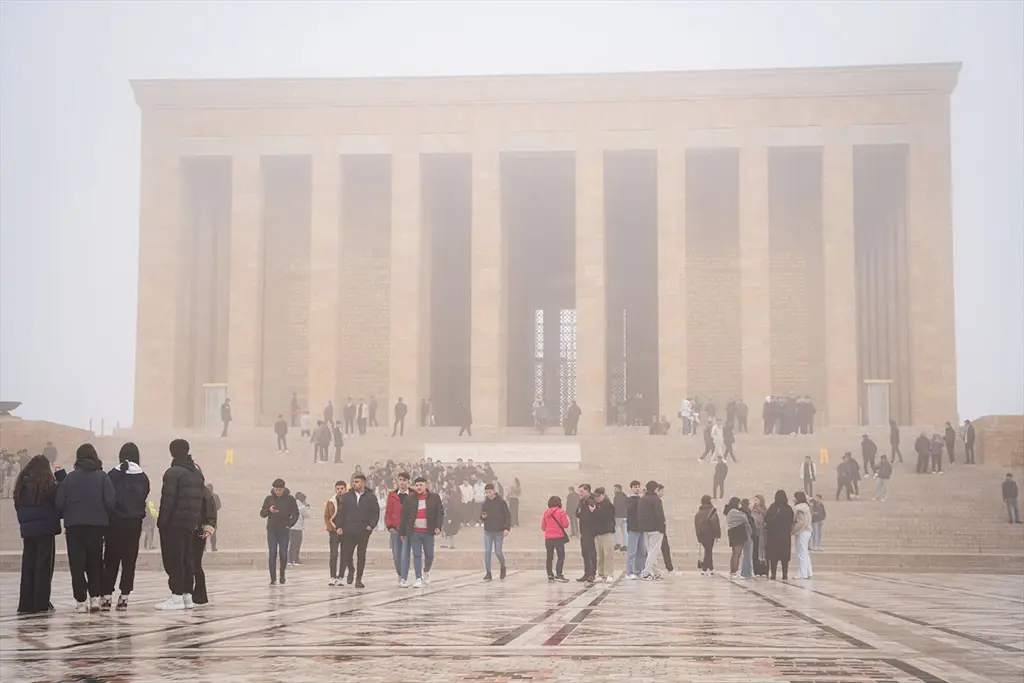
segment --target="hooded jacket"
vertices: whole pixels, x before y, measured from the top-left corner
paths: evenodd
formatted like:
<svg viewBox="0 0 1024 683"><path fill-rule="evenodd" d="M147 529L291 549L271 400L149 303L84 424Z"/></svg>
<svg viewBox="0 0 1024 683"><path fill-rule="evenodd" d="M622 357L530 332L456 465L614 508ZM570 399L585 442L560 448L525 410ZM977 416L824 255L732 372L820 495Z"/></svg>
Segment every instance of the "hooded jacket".
<svg viewBox="0 0 1024 683"><path fill-rule="evenodd" d="M110 479L93 451L92 457L79 455L72 472L67 475L59 486L56 497L56 506L65 520L65 527L82 526L90 526L105 527L109 525L111 515L115 507L116 495Z"/></svg>
<svg viewBox="0 0 1024 683"><path fill-rule="evenodd" d="M660 532L664 533L666 529L666 521L662 501L656 493L648 492L641 497L638 506L638 520L641 532Z"/></svg>
<svg viewBox="0 0 1024 683"><path fill-rule="evenodd" d="M150 480L138 463L139 459L139 452L136 444L128 442L122 446L119 457L121 461L120 465L110 470L108 474L116 494L116 502L113 514L113 521L128 520L140 521L146 516L146 502L150 492Z"/></svg>
<svg viewBox="0 0 1024 683"><path fill-rule="evenodd" d="M195 465L191 455L173 458L171 466L164 473L162 482L157 527L162 530L170 530L193 531L199 527L202 503L206 490L204 476Z"/></svg>
<svg viewBox="0 0 1024 683"><path fill-rule="evenodd" d="M496 494L493 498L485 498L482 504L481 513L481 518L486 532L494 532L509 531L511 528L511 516L509 508L505 500ZM486 517L482 516L486 513Z"/></svg>
<svg viewBox="0 0 1024 683"><path fill-rule="evenodd" d="M695 533L698 541L702 543L711 541L721 537L721 524L719 516L714 506L710 505L701 505L695 514L694 521Z"/></svg>

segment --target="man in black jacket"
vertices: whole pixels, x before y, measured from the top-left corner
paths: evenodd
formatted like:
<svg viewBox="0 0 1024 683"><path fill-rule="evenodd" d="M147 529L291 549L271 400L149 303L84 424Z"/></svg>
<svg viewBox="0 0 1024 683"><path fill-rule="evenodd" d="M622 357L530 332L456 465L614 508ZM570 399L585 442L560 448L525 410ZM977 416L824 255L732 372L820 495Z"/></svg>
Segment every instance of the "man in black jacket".
<svg viewBox="0 0 1024 683"><path fill-rule="evenodd" d="M638 503L638 521L640 529L644 532L644 543L648 551L645 565L640 578L644 580L655 580L663 578L657 569L657 561L666 529L666 521L661 497L657 495L658 483L652 480L645 485L645 493Z"/></svg>
<svg viewBox="0 0 1024 683"><path fill-rule="evenodd" d="M963 437L965 444L965 452L966 464L975 464L975 454L974 450L975 438L975 428L969 419L964 419Z"/></svg>
<svg viewBox="0 0 1024 683"><path fill-rule="evenodd" d="M890 420L890 445L892 452L892 463L897 462L897 458L899 458L898 462L902 463L903 461L902 455L899 448L900 442L900 430L895 420Z"/></svg>
<svg viewBox="0 0 1024 683"><path fill-rule="evenodd" d="M925 474L929 472L930 452L930 442L924 431L915 441L915 451L917 455L916 473L921 474Z"/></svg>
<svg viewBox="0 0 1024 683"><path fill-rule="evenodd" d="M229 425L232 420L232 415L230 403L230 399L226 398L221 406L221 416L223 427L221 437L227 437Z"/></svg>
<svg viewBox="0 0 1024 683"><path fill-rule="evenodd" d="M565 510L570 522L570 528L569 532L571 537L579 535L579 522L577 514L580 501L580 497L575 488L569 486L565 504Z"/></svg>
<svg viewBox="0 0 1024 683"><path fill-rule="evenodd" d="M430 583L430 572L434 556L435 537L440 535L444 519L444 509L439 495L428 490L426 479L420 476L415 479L412 490L407 494L402 502L398 531L401 544L401 554L400 587L408 587L408 553L411 548L416 579L413 586L418 588ZM400 494L397 490L392 494L398 498Z"/></svg>
<svg viewBox="0 0 1024 683"><path fill-rule="evenodd" d="M627 544L627 497L623 491L619 483L614 486L614 492L612 501L615 511L615 543L614 550L619 551L625 551Z"/></svg>
<svg viewBox="0 0 1024 683"><path fill-rule="evenodd" d="M862 437L862 458L864 465L864 472L865 476L876 471L875 459L878 451L877 445L872 440L869 435L865 434Z"/></svg>
<svg viewBox="0 0 1024 683"><path fill-rule="evenodd" d="M299 511L295 500L286 487L283 479L277 478L272 484L271 493L265 498L259 515L266 519L269 560L270 586L276 586L278 577L277 568L279 557L280 571L280 582L283 586L286 582L285 570L287 563L291 528L299 518Z"/></svg>
<svg viewBox="0 0 1024 683"><path fill-rule="evenodd" d="M1007 473L1006 477L1001 487L1001 493L1008 513L1009 523L1022 524L1021 520L1018 499L1018 488L1017 484L1014 480L1012 473Z"/></svg>
<svg viewBox="0 0 1024 683"><path fill-rule="evenodd" d="M274 425L274 429L277 439L277 448L279 453L288 453L287 439L286 439L289 427L287 422L283 417L283 415L279 414Z"/></svg>
<svg viewBox="0 0 1024 683"><path fill-rule="evenodd" d="M626 500L627 516L627 555L626 578L632 580L638 578L641 569L646 562L646 549L644 543L644 535L639 526L638 513L638 504L640 500L641 484L638 480L632 480L630 484L630 494Z"/></svg>
<svg viewBox="0 0 1024 683"><path fill-rule="evenodd" d="M341 497L335 525L342 535L342 567L348 567L347 584L351 585L355 579L355 588L365 588L361 580L365 569L366 549L370 534L377 525L380 513L377 497L365 489L366 477L361 473L357 473L352 476L350 490ZM353 578L353 552L356 556L355 575Z"/></svg>
<svg viewBox="0 0 1024 683"><path fill-rule="evenodd" d="M597 557L595 541L594 520L588 504L591 496L591 485L582 483L578 488L580 499L576 512L576 517L579 527L581 554L584 566L584 574L576 581L592 583L595 579L597 566Z"/></svg>
<svg viewBox="0 0 1024 683"><path fill-rule="evenodd" d="M503 539L508 536L511 528L511 515L507 504L496 492L493 484L485 484L485 499L482 505L480 518L484 526L484 554L485 575L483 580L488 581L492 580L491 567L491 560L492 548L499 561L500 569L499 579L505 579L507 574L505 558L503 552Z"/></svg>
<svg viewBox="0 0 1024 683"><path fill-rule="evenodd" d="M193 536L191 549L193 557L194 571L194 578L193 585L190 591L195 605L206 605L209 601L205 573L202 567L202 557L208 540L214 537L218 521L219 499L213 492L212 485L208 485L205 490L200 513L200 525Z"/></svg>
<svg viewBox="0 0 1024 683"><path fill-rule="evenodd" d="M392 436L396 436L396 434L403 435L404 437L404 423L408 410L408 406L404 402L403 398L399 397L394 407L394 423Z"/></svg>
<svg viewBox="0 0 1024 683"><path fill-rule="evenodd" d="M205 479L191 457L189 443L183 439L175 439L169 446L172 462L163 476L157 525L160 536L161 555L172 595L165 601L156 605L157 610L178 610L191 608L193 604L192 596L188 592L194 581L194 567L191 549L192 537L199 524L203 497L205 493Z"/></svg>
<svg viewBox="0 0 1024 683"><path fill-rule="evenodd" d="M588 502L589 512L594 523L594 540L596 552L598 581L614 582L614 558L613 545L615 525L615 511L613 503L606 496L604 487L599 487L594 491L594 495Z"/></svg>

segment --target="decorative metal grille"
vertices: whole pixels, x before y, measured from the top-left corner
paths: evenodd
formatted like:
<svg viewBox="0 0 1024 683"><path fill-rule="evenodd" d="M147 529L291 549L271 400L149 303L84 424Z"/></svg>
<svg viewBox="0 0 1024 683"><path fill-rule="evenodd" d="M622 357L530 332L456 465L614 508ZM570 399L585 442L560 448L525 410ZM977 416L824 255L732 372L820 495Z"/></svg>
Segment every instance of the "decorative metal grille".
<svg viewBox="0 0 1024 683"><path fill-rule="evenodd" d="M577 319L576 310L560 310L559 319L559 349L560 353L559 376L559 420L563 420L570 405L577 397L577 376L576 372L577 354Z"/></svg>
<svg viewBox="0 0 1024 683"><path fill-rule="evenodd" d="M534 395L534 405L539 400L543 400L544 392L544 310L542 309L535 310L534 331L534 379L533 383Z"/></svg>

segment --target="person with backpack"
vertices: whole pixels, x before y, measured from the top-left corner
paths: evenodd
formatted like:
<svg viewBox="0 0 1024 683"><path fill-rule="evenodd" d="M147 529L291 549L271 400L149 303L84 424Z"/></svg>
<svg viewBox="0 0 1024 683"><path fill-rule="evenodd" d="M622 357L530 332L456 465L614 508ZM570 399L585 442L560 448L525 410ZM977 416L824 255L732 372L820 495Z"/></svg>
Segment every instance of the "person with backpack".
<svg viewBox="0 0 1024 683"><path fill-rule="evenodd" d="M716 540L721 537L721 523L717 512L710 496L704 495L701 499L699 508L695 514L694 521L696 537L703 550L703 559L697 563L702 576L714 576L713 550Z"/></svg>
<svg viewBox="0 0 1024 683"><path fill-rule="evenodd" d="M569 540L568 528L569 524L568 516L562 508L562 502L559 496L551 496L548 501L548 508L542 516L541 527L545 539L546 561L546 569L549 583L558 582L565 583L569 581L563 574L565 555L565 547ZM553 569L553 559L557 553L557 563Z"/></svg>
<svg viewBox="0 0 1024 683"><path fill-rule="evenodd" d="M103 560L104 568L104 584L100 607L101 611L110 611L112 604L112 592L120 569L120 595L116 604L117 611L126 611L128 606L127 598L133 590L135 574L143 521L148 513L146 501L150 492L150 480L139 464L139 450L135 443L127 442L121 448L119 454L120 465L108 473L116 495L116 502L106 537Z"/></svg>

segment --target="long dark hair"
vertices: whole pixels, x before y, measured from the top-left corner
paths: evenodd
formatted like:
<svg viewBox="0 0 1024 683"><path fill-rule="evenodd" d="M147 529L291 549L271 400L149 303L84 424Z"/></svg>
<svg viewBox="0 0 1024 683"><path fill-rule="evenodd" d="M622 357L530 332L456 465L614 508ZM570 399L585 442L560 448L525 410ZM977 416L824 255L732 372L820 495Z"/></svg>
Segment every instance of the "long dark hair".
<svg viewBox="0 0 1024 683"><path fill-rule="evenodd" d="M23 492L27 492L31 503L37 503L51 498L55 493L57 485L48 459L42 455L35 455L19 474L14 487L13 495L15 502L19 501Z"/></svg>

